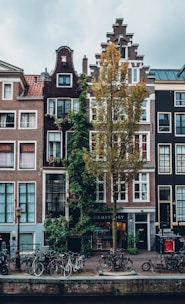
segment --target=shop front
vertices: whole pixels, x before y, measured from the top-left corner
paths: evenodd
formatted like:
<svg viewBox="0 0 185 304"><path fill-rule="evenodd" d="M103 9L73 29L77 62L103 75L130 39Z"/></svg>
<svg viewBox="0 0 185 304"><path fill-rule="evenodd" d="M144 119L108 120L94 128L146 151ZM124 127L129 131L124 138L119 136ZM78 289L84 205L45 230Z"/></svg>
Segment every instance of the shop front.
<svg viewBox="0 0 185 304"><path fill-rule="evenodd" d="M95 224L95 229L93 233L92 240L92 249L93 251L102 250L108 250L112 248L112 213L97 213L93 215L93 219ZM117 230L117 247L120 248L126 248L126 243L127 243L126 239L127 229L127 214L119 213L117 213L117 224L116 222Z"/></svg>

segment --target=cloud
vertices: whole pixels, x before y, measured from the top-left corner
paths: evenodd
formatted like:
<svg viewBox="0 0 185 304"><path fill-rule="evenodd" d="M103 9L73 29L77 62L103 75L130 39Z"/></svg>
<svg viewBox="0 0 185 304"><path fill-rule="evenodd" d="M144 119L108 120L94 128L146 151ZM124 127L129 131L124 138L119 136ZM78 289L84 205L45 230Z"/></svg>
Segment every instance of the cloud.
<svg viewBox="0 0 185 304"><path fill-rule="evenodd" d="M101 0L97 1L93 0L70 0L66 1L60 0L33 0L29 1L21 0L1 0L0 21L0 35L1 39L0 54L0 59L24 69L25 73L41 73L47 66L49 72L54 68L56 59L55 50L64 45L69 46L74 52L74 65L79 74L82 68L82 59L85 54L90 64L95 63L95 54L101 52L101 43L106 41L106 33L113 31L112 26L117 18L123 18L126 25L127 23L127 32L134 34L133 38L133 42L140 45L138 49L139 54L144 55L145 64L154 67L180 68L184 64L185 42L183 38L185 23L184 13L185 9L185 2L180 0L173 1L169 0Z"/></svg>

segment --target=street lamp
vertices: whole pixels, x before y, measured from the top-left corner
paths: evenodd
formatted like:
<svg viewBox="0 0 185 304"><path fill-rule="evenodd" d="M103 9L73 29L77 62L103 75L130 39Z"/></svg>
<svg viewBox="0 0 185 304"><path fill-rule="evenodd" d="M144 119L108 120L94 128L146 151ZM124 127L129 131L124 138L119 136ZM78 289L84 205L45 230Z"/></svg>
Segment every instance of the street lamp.
<svg viewBox="0 0 185 304"><path fill-rule="evenodd" d="M15 214L17 218L17 244L16 259L16 267L17 271L21 272L19 271L21 271L20 264L20 222L21 212L21 208L19 207L18 206L15 210Z"/></svg>

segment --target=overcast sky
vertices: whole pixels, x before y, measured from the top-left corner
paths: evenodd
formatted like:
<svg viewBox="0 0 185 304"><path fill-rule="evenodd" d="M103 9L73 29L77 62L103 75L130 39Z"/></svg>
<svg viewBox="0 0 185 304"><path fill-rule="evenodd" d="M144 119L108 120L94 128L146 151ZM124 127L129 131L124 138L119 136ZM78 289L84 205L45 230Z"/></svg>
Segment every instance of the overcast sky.
<svg viewBox="0 0 185 304"><path fill-rule="evenodd" d="M95 64L95 53L101 53L101 42L106 42L106 32L113 32L112 26L115 22L116 18L123 18L123 23L127 25L127 33L133 33L133 43L139 45L138 50L138 55L144 55L144 64L153 68L181 68L185 63L185 0L71 0L0 0L0 60L4 61L23 69L26 74L39 74L47 68L49 73L54 69L56 57L56 49L65 45L70 47L73 51L74 67L78 73L82 73L82 58L86 55L89 64Z"/></svg>

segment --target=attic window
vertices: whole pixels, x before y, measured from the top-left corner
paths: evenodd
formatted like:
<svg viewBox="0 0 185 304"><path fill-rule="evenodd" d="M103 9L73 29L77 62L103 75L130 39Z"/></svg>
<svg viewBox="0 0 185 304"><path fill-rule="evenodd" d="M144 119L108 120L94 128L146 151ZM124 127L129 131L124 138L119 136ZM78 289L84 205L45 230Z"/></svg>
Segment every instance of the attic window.
<svg viewBox="0 0 185 304"><path fill-rule="evenodd" d="M121 57L122 59L126 59L126 48L122 46L120 47Z"/></svg>
<svg viewBox="0 0 185 304"><path fill-rule="evenodd" d="M72 74L58 74L57 77L57 87L72 87Z"/></svg>
<svg viewBox="0 0 185 304"><path fill-rule="evenodd" d="M11 100L13 97L13 84L11 83L3 83L3 94L2 99L5 100Z"/></svg>

